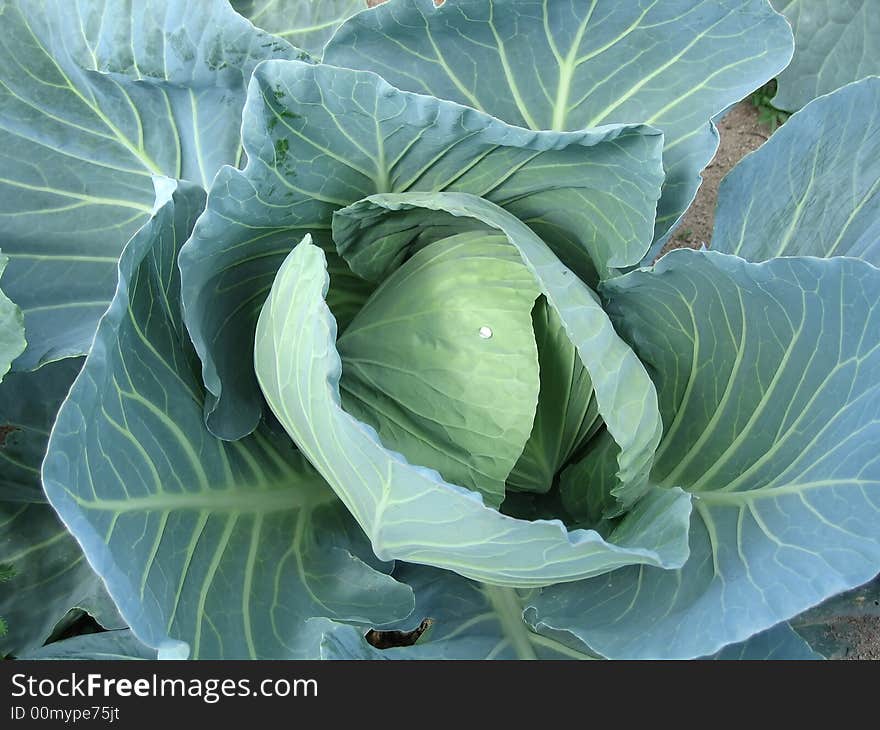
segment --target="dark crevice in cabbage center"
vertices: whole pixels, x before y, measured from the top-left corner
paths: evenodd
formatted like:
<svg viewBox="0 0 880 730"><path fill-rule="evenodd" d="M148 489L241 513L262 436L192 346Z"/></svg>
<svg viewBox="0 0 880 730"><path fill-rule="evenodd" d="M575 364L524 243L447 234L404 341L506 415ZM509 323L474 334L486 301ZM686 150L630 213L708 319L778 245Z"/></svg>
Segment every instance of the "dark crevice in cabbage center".
<svg viewBox="0 0 880 730"><path fill-rule="evenodd" d="M508 490L516 492L548 493L553 486L556 475L584 446L603 424L590 377L577 352L567 335L561 320L542 294L536 302L532 312L533 329L538 351L540 382L539 401L530 437L519 460L507 479Z"/></svg>

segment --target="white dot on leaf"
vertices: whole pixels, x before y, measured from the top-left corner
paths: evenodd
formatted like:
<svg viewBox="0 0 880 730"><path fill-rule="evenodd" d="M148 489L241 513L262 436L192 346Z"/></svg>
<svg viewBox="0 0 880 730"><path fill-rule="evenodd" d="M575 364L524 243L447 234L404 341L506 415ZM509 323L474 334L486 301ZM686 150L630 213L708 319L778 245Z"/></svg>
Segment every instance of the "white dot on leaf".
<svg viewBox="0 0 880 730"><path fill-rule="evenodd" d="M486 326L482 326L479 330L479 336L484 339L488 339L492 337L493 333L492 329Z"/></svg>

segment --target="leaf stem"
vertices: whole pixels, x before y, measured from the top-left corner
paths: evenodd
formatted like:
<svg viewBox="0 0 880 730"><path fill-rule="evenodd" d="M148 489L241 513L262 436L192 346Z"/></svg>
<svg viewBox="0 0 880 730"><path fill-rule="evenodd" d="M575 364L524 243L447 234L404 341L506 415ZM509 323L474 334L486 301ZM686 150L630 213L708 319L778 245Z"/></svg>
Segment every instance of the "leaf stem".
<svg viewBox="0 0 880 730"><path fill-rule="evenodd" d="M483 590L490 602L499 619L504 634L510 642L519 660L537 660L537 656L533 647L529 630L522 618L522 606L514 589L488 585L484 585Z"/></svg>

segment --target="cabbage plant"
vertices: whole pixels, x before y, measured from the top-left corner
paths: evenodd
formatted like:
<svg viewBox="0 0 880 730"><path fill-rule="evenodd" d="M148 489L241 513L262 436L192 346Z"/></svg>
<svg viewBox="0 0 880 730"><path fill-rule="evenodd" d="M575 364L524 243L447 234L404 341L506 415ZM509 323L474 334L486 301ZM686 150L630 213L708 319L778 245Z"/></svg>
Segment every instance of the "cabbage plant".
<svg viewBox="0 0 880 730"><path fill-rule="evenodd" d="M0 124L6 167L0 186L8 267L1 283L24 317L3 300L3 355L14 362L0 390L4 419L15 428L4 448L2 543L16 572L16 599L0 603L20 655L39 647L65 610L80 608L114 631L33 656L116 655L204 658L812 658L816 655L787 622L813 605L871 579L880 569L880 271L878 267L880 79L866 79L810 104L724 181L711 251L678 250L653 260L689 203L718 142L712 118L780 72L792 56L791 28L766 0L567 1L557 0L396 0L358 13L347 3L298 3L305 20L283 12L284 2L140 0L127 7L96 1L31 3L2 3ZM379 650L383 630L408 640Z"/></svg>

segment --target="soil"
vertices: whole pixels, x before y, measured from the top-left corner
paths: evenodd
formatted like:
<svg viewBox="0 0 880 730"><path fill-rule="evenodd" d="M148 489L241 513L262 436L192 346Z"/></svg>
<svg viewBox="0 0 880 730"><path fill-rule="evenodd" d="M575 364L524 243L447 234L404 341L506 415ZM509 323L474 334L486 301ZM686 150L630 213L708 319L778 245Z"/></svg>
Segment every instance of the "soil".
<svg viewBox="0 0 880 730"><path fill-rule="evenodd" d="M758 121L759 114L757 108L747 100L733 107L719 122L720 144L718 153L703 173L703 182L694 202L662 253L674 248L710 246L718 188L722 180L741 158L756 149L769 139L769 128Z"/></svg>
<svg viewBox="0 0 880 730"><path fill-rule="evenodd" d="M696 198L677 230L661 254L674 248L699 248L703 245L710 246L719 185L728 172L746 155L755 150L770 138L770 129L759 121L759 111L748 99L735 106L718 124L720 143L718 153L703 173L703 182ZM841 617L827 627L828 636L841 650L830 658L839 659L880 660L880 616L862 616L858 617Z"/></svg>
<svg viewBox="0 0 880 730"><path fill-rule="evenodd" d="M843 617L831 624L826 631L835 643L842 647L841 653L828 657L833 659L880 660L880 617L869 616L861 617Z"/></svg>

